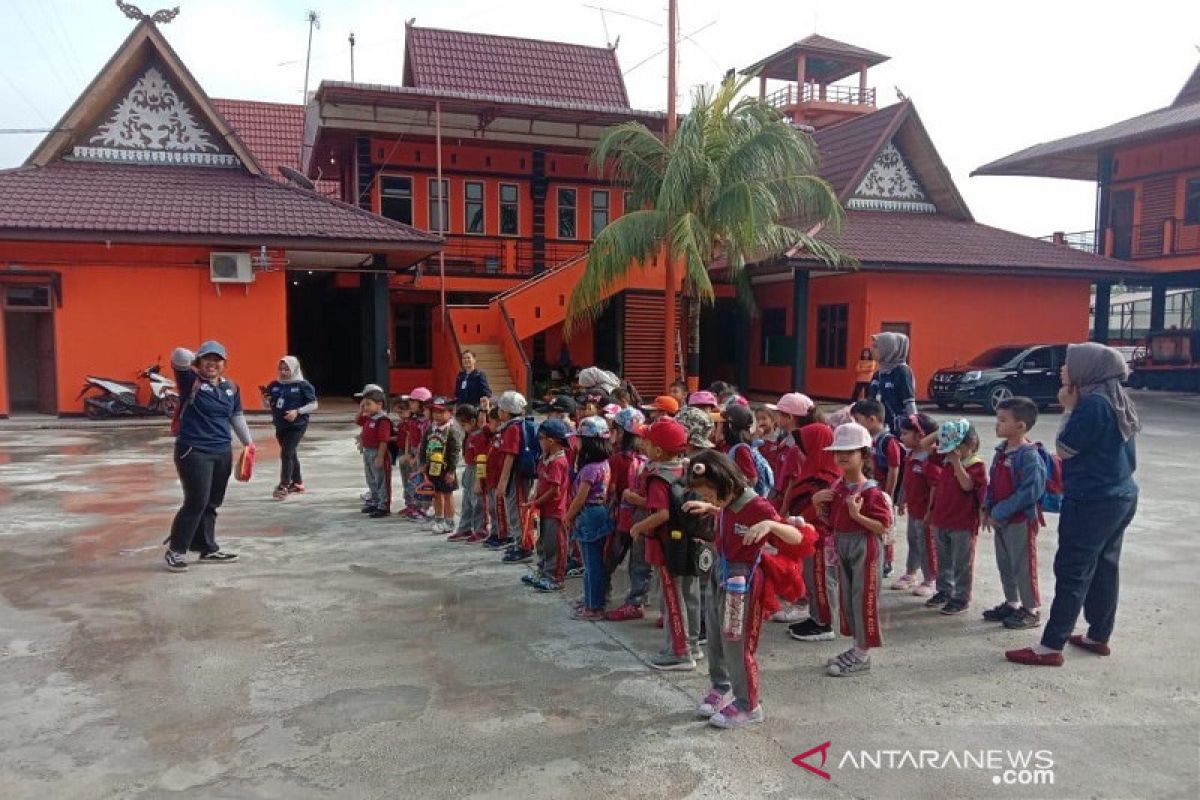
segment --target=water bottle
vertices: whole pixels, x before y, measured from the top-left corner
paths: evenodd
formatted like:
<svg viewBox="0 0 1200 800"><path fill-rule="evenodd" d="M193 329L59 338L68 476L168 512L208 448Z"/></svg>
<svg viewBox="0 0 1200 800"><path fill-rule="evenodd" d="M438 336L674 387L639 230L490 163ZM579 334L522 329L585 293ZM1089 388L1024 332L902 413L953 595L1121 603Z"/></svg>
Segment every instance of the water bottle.
<svg viewBox="0 0 1200 800"><path fill-rule="evenodd" d="M745 603L748 586L746 576L731 576L726 580L725 587L726 592L722 628L722 637L727 640L735 641L742 639L746 612Z"/></svg>

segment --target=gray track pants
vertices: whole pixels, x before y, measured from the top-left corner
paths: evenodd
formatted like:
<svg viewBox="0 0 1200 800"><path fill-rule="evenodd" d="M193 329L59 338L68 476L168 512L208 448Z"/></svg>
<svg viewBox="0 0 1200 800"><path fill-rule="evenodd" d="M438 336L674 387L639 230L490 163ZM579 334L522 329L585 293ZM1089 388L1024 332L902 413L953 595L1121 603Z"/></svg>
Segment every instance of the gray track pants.
<svg viewBox="0 0 1200 800"><path fill-rule="evenodd" d="M879 598L884 557L884 546L880 537L861 533L839 533L834 536L840 574L840 621L842 634L853 637L856 645L863 649L882 646L879 616Z"/></svg>
<svg viewBox="0 0 1200 800"><path fill-rule="evenodd" d="M695 576L682 576L670 574L665 567L658 567L662 585L662 606L666 644L666 651L682 656L698 646L700 627L700 580Z"/></svg>
<svg viewBox="0 0 1200 800"><path fill-rule="evenodd" d="M937 528L935 532L938 560L937 590L946 595L952 600L969 605L972 590L976 535L973 531Z"/></svg>
<svg viewBox="0 0 1200 800"><path fill-rule="evenodd" d="M476 491L477 479L474 466L468 466L462 471L461 484L461 509L459 521L456 532L464 532L471 533L482 532L486 529L483 496Z"/></svg>
<svg viewBox="0 0 1200 800"><path fill-rule="evenodd" d="M923 572L923 580L927 582L937 580L933 569L929 566L928 555L926 551L926 522L912 515L908 515L906 534L908 547L906 559L906 574L915 575L919 570Z"/></svg>
<svg viewBox="0 0 1200 800"><path fill-rule="evenodd" d="M740 638L731 640L722 636L722 629L726 592L721 582L720 569L714 568L704 580L706 584L709 601L706 610L707 642L705 651L709 664L709 674L712 685L723 690L732 689L735 698L744 708L751 709L758 705L759 686L758 671L755 654L762 623L761 602L756 601L752 586L744 596L745 614Z"/></svg>
<svg viewBox="0 0 1200 800"><path fill-rule="evenodd" d="M996 560L1006 601L1010 603L1019 602L1027 609L1041 608L1037 568L1036 527L1031 527L1026 519L997 526L994 535Z"/></svg>

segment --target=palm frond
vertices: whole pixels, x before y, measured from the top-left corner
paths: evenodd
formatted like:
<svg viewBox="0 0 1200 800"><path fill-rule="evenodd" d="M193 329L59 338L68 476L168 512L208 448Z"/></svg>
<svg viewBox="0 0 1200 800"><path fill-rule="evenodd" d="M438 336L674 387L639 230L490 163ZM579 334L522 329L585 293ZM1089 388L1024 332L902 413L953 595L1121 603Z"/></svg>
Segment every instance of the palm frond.
<svg viewBox="0 0 1200 800"><path fill-rule="evenodd" d="M574 288L569 299L564 327L567 335L582 321L595 319L603 309L600 303L608 289L622 280L632 269L645 267L660 251L666 238L666 217L662 212L652 209L632 211L614 220L595 237L581 278Z"/></svg>

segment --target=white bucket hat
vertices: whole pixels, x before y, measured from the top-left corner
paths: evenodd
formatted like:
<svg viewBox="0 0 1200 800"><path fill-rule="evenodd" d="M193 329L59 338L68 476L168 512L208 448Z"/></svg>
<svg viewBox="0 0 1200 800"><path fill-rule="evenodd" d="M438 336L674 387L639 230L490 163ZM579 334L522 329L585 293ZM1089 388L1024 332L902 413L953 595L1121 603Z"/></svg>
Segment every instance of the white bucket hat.
<svg viewBox="0 0 1200 800"><path fill-rule="evenodd" d="M514 416L524 414L526 407L526 400L524 396L515 390L508 390L501 395L498 401L498 407L502 410Z"/></svg>
<svg viewBox="0 0 1200 800"><path fill-rule="evenodd" d="M866 428L856 423L846 423L835 429L833 444L823 449L827 451L853 451L872 446L872 436Z"/></svg>

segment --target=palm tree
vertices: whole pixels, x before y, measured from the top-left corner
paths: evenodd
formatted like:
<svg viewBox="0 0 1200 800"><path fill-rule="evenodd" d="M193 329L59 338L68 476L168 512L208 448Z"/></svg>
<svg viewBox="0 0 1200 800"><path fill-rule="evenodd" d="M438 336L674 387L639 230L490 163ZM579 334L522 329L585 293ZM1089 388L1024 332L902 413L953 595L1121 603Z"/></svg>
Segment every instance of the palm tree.
<svg viewBox="0 0 1200 800"><path fill-rule="evenodd" d="M600 315L606 289L621 281L636 264L641 269L662 252L674 264L682 265L684 287L697 311L690 321L693 351L698 341L699 304L715 300L709 268L720 259L738 284L740 298L753 305L743 267L801 246L833 266L850 263L843 255L815 238L816 227L840 223L844 213L831 186L817 176L813 140L758 98L738 96L750 78L739 81L728 75L717 88L701 87L694 93L693 106L668 143L640 122L627 122L606 131L592 153L591 164L600 174L611 163L614 179L628 188L634 209L613 221L594 238L585 272L570 297L566 324L568 335L573 326ZM668 379L672 379L677 323L668 312L666 336Z"/></svg>

